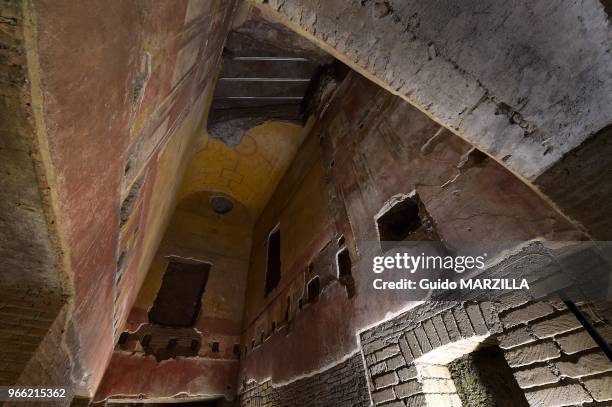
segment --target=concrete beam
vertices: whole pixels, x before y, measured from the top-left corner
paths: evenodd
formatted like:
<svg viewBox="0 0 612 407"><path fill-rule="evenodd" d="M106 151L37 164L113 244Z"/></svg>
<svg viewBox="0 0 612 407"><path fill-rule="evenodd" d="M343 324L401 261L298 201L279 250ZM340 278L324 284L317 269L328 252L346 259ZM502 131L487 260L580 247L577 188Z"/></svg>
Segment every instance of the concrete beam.
<svg viewBox="0 0 612 407"><path fill-rule="evenodd" d="M612 56L609 51L611 28L603 5L597 0L569 4L561 1L535 1L502 2L487 0L422 2L418 1L371 0L362 2L299 0L251 0L267 16L282 22L376 83L414 105L432 118L499 162L530 185L569 152L612 122ZM546 194L552 204L555 193L547 190Z"/></svg>

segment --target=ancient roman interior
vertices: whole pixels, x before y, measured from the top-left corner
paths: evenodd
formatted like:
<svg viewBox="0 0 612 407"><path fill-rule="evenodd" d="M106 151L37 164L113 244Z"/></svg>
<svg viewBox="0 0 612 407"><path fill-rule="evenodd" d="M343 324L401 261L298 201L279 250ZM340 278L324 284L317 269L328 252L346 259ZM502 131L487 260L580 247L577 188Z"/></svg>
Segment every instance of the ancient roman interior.
<svg viewBox="0 0 612 407"><path fill-rule="evenodd" d="M0 386L61 386L71 390L65 399L28 402L33 405L268 406L612 406L612 306L608 296L575 301L564 294L578 287L547 272L550 249L578 267L581 277L609 294L612 282L589 277L593 262L612 258L600 245L612 240L612 4L609 0L435 0L0 0ZM455 299L444 290L413 299L400 290L376 291L367 261L389 241L415 243L494 242L499 255L487 263L484 276L526 276L531 290L493 289L494 295ZM570 250L567 242L581 242L591 249Z"/></svg>

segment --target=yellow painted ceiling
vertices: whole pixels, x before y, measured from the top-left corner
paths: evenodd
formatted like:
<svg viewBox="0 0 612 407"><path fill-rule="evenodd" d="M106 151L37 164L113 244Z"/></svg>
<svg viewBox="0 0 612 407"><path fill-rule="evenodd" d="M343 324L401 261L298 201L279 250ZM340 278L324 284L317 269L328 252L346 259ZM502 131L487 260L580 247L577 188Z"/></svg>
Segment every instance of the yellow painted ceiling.
<svg viewBox="0 0 612 407"><path fill-rule="evenodd" d="M179 202L195 192L204 191L223 193L229 196L246 207L251 217L251 222L255 223L290 164L311 126L302 127L294 124L279 122L268 122L248 130L239 145L232 149L218 139L206 138L201 149L195 153L189 164L179 192Z"/></svg>

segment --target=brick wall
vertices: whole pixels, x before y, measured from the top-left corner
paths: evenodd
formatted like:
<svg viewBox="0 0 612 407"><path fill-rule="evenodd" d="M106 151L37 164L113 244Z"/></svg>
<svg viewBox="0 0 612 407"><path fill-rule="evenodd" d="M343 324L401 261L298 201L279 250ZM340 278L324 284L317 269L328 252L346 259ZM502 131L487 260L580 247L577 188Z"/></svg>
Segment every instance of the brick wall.
<svg viewBox="0 0 612 407"><path fill-rule="evenodd" d="M27 77L28 70L24 32L24 19L21 2L9 0L0 0L0 120L0 210L0 336L0 385L10 385L14 384L56 317L64 302L62 282L55 256L57 248L53 231L53 219L48 207L49 193L36 142L31 105L30 83Z"/></svg>
<svg viewBox="0 0 612 407"><path fill-rule="evenodd" d="M479 346L495 342L503 352L505 359L530 406L600 405L604 401L612 401L612 364L561 301L535 302L508 292L494 302L427 302L391 320L385 322L361 334L362 349L367 366L367 374L372 390L372 400L376 405L395 406L461 405L446 365L454 359L470 353ZM612 330L604 315L609 316L608 304L585 304L581 308L591 310L591 320L608 340L612 340Z"/></svg>
<svg viewBox="0 0 612 407"><path fill-rule="evenodd" d="M482 347L497 346L502 352L507 365L525 398L524 402L531 406L608 405L612 400L612 364L561 300L553 300L545 291L537 290L530 294L508 290L502 291L491 300L449 301L445 292L402 314L360 333L362 356L357 355L321 373L281 386L276 386L270 382L247 386L240 398L240 407L285 406L344 406L369 405L369 388L374 405L393 407L440 406L462 406L461 401L447 364ZM610 302L582 303L581 308L606 339L612 340ZM516 258L536 253L540 245L532 245L507 258L506 262L514 262ZM496 267L505 268L505 261L486 271L495 275ZM533 278L532 287L537 287L537 277L526 273L525 278Z"/></svg>
<svg viewBox="0 0 612 407"><path fill-rule="evenodd" d="M260 384L248 385L246 389L241 395L239 401L239 406L243 407L306 406L310 407L321 406L347 407L370 406L370 401L361 354L359 353L321 373L295 381L289 384L277 387L269 381Z"/></svg>
<svg viewBox="0 0 612 407"><path fill-rule="evenodd" d="M2 290L2 297L0 301L0 385L10 385L16 382L28 361L38 347L50 326L51 326L60 307L60 303L52 298L46 297L44 292L39 292L34 288L19 290L15 288Z"/></svg>
<svg viewBox="0 0 612 407"><path fill-rule="evenodd" d="M73 389L72 377L72 367L65 347L62 343L63 334L66 324L66 320L68 312L66 304L60 311L58 316L52 324L37 348L34 354L25 366L19 378L15 384L19 386L52 386L65 387L71 390ZM69 397L65 400L45 401L34 402L33 400L27 403L31 406L62 406L68 404L73 395L69 393ZM23 402L5 402L4 407L23 405Z"/></svg>
<svg viewBox="0 0 612 407"><path fill-rule="evenodd" d="M417 308L362 334L363 350L368 368L368 377L373 385L372 399L376 405L419 406L441 402L449 406L458 405L458 398L448 375L442 368L453 358L470 352L490 337L496 338L519 386L523 389L528 402L533 406L556 405L570 405L608 401L612 400L609 384L612 379L612 365L606 357L562 303L532 302L508 306L503 303L468 303L432 306L428 304ZM428 368L443 373L437 376L422 373ZM600 329L610 337L610 327ZM435 356L449 359L435 361Z"/></svg>

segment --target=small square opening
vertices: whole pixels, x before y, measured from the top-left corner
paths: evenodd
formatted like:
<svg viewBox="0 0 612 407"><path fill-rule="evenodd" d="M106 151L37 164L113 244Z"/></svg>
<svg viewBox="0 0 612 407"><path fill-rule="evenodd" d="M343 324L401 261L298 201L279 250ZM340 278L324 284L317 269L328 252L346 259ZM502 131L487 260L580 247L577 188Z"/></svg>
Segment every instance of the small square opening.
<svg viewBox="0 0 612 407"><path fill-rule="evenodd" d="M406 196L403 200L395 202L390 208L377 219L377 225L380 241L402 241L418 230L422 223L419 214L419 206L417 200Z"/></svg>

